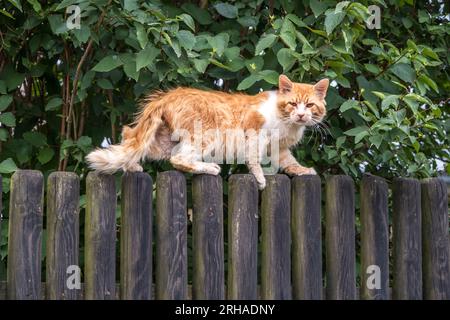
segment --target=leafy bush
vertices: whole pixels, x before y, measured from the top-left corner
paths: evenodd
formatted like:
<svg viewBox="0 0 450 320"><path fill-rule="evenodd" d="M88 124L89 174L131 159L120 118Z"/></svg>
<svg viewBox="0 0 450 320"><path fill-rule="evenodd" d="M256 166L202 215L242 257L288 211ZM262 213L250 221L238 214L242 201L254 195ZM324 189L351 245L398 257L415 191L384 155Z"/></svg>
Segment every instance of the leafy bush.
<svg viewBox="0 0 450 320"><path fill-rule="evenodd" d="M0 7L0 171L3 176L3 194L8 192L10 174L18 167L42 170L46 175L55 170L71 170L85 176L84 155L108 137L113 143L120 141L120 128L131 121L137 100L153 89L189 86L222 90L244 90L251 93L275 87L279 73L285 73L297 82L314 82L325 76L333 80L327 100L328 106L327 127L308 132L303 145L294 152L301 162L314 167L322 174L345 173L357 178L365 171L386 177L407 176L425 177L436 174L438 162L448 162L449 100L450 84L448 47L450 39L449 4L439 0L425 1L403 0L352 1L316 0L302 1L286 0L212 1L202 0L198 3L185 1L93 0L36 1L7 0ZM366 25L371 13L367 7L373 3L381 8L381 29L369 29ZM81 12L80 29L68 29L65 21L73 19L66 8L77 3ZM148 164L147 169L152 173L169 164ZM1 254L5 255L4 242Z"/></svg>

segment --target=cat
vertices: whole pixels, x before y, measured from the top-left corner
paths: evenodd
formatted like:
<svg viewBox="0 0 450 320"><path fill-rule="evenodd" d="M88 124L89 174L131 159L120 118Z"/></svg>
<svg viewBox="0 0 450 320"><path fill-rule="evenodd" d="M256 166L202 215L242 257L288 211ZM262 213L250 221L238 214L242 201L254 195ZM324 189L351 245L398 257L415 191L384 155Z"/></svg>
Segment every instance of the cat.
<svg viewBox="0 0 450 320"><path fill-rule="evenodd" d="M325 99L329 83L329 79L323 79L315 84L294 83L286 75L279 75L278 90L261 92L255 95L250 95L239 93L229 93L181 87L164 92L160 91L151 94L143 101L141 110L131 126L123 126L121 143L102 149L96 149L87 155L86 159L92 169L105 173L113 173L118 170L129 171L143 171L142 167L139 163L145 159L156 160L169 160L175 169L196 174L207 174L218 175L221 169L217 163L203 161L202 151L215 144L210 140L203 138L200 147L195 148L191 140L182 135L177 142L172 136L179 130L196 136L200 133L195 131L195 121L201 124L201 134L210 129L217 129L221 132L231 129L238 129L246 131L277 130L279 139L278 143L279 168L290 176L316 174L314 169L301 166L291 153L290 149L300 142L306 127L315 125L321 122L326 114ZM255 176L259 189L264 189L266 184L263 169L257 158L255 162L247 159L246 163L251 173Z"/></svg>

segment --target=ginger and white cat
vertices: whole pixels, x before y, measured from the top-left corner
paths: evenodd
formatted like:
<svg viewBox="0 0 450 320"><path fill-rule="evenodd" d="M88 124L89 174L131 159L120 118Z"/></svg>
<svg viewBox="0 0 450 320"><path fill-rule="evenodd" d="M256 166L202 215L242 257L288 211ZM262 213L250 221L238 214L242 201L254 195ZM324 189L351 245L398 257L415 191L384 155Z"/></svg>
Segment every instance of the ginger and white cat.
<svg viewBox="0 0 450 320"><path fill-rule="evenodd" d="M220 166L215 163L203 161L202 151L194 146L191 139L181 135L179 141L173 141L173 133L179 130L199 135L194 129L195 122L201 122L201 132L212 129L224 132L230 129L251 130L258 132L262 129L275 130L279 133L279 166L281 170L290 175L316 174L315 169L305 167L299 164L291 153L290 148L296 145L302 138L305 128L320 123L326 114L325 99L329 83L329 79L323 79L313 85L293 82L283 75L279 76L279 90L262 92L253 96L239 93L228 93L216 91L207 91L190 88L179 88L164 92L158 92L151 95L146 99L141 110L131 127L124 126L122 133L122 143L102 149L98 149L88 154L86 158L91 168L106 173L113 173L118 170L129 171L143 171L139 161L150 160L168 160L175 168L186 172L217 175L220 171ZM262 166L256 161L247 161L247 166L256 179L260 189L264 189L266 183ZM213 143L203 138L200 149L208 148Z"/></svg>

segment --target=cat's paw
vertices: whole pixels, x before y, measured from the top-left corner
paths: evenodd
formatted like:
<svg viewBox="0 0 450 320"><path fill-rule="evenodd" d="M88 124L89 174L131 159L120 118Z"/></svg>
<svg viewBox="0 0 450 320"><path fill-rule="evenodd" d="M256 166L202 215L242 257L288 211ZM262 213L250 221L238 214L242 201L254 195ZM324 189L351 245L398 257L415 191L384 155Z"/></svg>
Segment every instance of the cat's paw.
<svg viewBox="0 0 450 320"><path fill-rule="evenodd" d="M265 189L266 185L266 180L264 176L265 175L254 175L256 179L257 185L259 190L261 190Z"/></svg>
<svg viewBox="0 0 450 320"><path fill-rule="evenodd" d="M317 175L317 174L314 168L310 168L299 166L289 166L284 169L284 171L285 173L291 176L308 175Z"/></svg>
<svg viewBox="0 0 450 320"><path fill-rule="evenodd" d="M221 168L218 164L214 163L201 163L197 166L199 166L198 171L201 173L214 175L218 175L220 173L221 169Z"/></svg>

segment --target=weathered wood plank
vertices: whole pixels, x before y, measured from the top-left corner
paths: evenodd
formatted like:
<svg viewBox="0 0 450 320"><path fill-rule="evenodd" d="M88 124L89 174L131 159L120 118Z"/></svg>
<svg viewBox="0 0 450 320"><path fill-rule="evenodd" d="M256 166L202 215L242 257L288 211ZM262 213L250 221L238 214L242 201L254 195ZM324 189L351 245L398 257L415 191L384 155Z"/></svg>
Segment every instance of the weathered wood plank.
<svg viewBox="0 0 450 320"><path fill-rule="evenodd" d="M18 170L13 175L11 179L9 216L9 234L7 272L8 290L8 299L27 300L34 300L41 299L40 289L41 283L41 253L43 218L43 176L41 172L32 170Z"/></svg>
<svg viewBox="0 0 450 320"><path fill-rule="evenodd" d="M121 193L121 220L120 243L120 298L123 300L148 300L152 298L152 194L153 190L152 179L147 173L139 172L125 173L122 178Z"/></svg>
<svg viewBox="0 0 450 320"><path fill-rule="evenodd" d="M445 182L439 178L423 179L421 185L422 216L423 262L423 289L424 299L435 300L450 300L450 261L448 207L447 187Z"/></svg>
<svg viewBox="0 0 450 320"><path fill-rule="evenodd" d="M183 173L176 171L159 172L157 177L156 208L156 275L155 279L156 293L156 299L169 300L180 300L187 299L188 295L187 291L188 277L187 250L187 195L186 180Z"/></svg>
<svg viewBox="0 0 450 320"><path fill-rule="evenodd" d="M318 300L322 299L323 284L322 283L322 251L321 228L321 181L319 176L315 175L307 175L292 178L292 185L291 201L292 213L292 224L291 228L292 232L292 266L293 298L304 300Z"/></svg>
<svg viewBox="0 0 450 320"><path fill-rule="evenodd" d="M326 268L327 282L326 293L327 299L334 300L352 300L356 299L355 240L355 215L354 192L354 182L349 176L337 175L328 177L326 184Z"/></svg>
<svg viewBox="0 0 450 320"><path fill-rule="evenodd" d="M393 219L392 223L393 233L393 299L400 300L418 300L422 299L422 260L421 217L421 196L420 183L417 179L398 178L393 181Z"/></svg>
<svg viewBox="0 0 450 320"><path fill-rule="evenodd" d="M228 213L228 271L227 298L234 300L257 300L257 285L258 225L258 191L255 178L250 174L237 174L231 176L229 180Z"/></svg>
<svg viewBox="0 0 450 320"><path fill-rule="evenodd" d="M261 210L262 245L261 264L261 298L271 300L275 299L280 300L291 299L292 295L291 284L291 257L290 252L291 240L290 217L291 212L290 207L290 179L285 175L278 174L276 175L266 176L267 184L262 193Z"/></svg>
<svg viewBox="0 0 450 320"><path fill-rule="evenodd" d="M223 210L222 187L222 179L220 176L204 175L195 175L192 180L193 194L193 299L224 299L225 295L224 282L224 253L223 230Z"/></svg>
<svg viewBox="0 0 450 320"><path fill-rule="evenodd" d="M46 256L46 295L47 299L56 300L71 300L78 299L81 291L75 287L67 285L67 281L70 274L67 273L69 266L78 266L79 262L79 199L80 183L79 178L75 173L65 172L55 172L49 175L47 183L47 233Z"/></svg>
<svg viewBox="0 0 450 320"><path fill-rule="evenodd" d="M364 175L361 184L360 192L361 214L360 218L361 222L361 290L360 295L362 299L371 300L385 300L389 299L389 229L388 206L388 186L384 179L371 175Z"/></svg>
<svg viewBox="0 0 450 320"><path fill-rule="evenodd" d="M116 233L116 195L115 180L114 176L101 174L94 172L90 172L87 177L86 184L86 206L85 229L85 280L86 286L85 298L89 300L107 300L114 299L115 295L115 255Z"/></svg>

